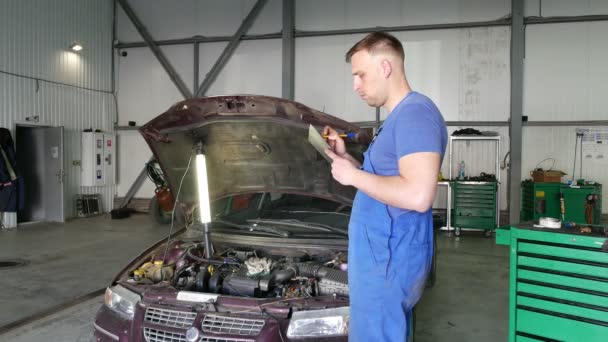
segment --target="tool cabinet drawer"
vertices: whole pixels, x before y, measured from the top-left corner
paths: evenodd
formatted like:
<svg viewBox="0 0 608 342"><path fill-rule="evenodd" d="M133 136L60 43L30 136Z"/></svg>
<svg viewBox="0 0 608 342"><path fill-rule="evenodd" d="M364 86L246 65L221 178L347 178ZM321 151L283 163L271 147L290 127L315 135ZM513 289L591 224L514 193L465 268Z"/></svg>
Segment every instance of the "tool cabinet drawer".
<svg viewBox="0 0 608 342"><path fill-rule="evenodd" d="M576 320L566 316L562 317L528 308L522 307L516 311L517 318L516 327L517 330L516 341L523 341L519 337L523 334L530 334L540 337L539 341L546 341L550 339L557 341L566 341L605 342L608 330L605 326L595 324L591 321L585 320Z"/></svg>
<svg viewBox="0 0 608 342"><path fill-rule="evenodd" d="M455 215L458 216L481 217L490 217L494 218L495 214L495 209L492 207L485 208L481 207L464 207L460 206L455 209Z"/></svg>
<svg viewBox="0 0 608 342"><path fill-rule="evenodd" d="M458 216L457 216L454 216L454 226L456 227L471 228L490 229L495 227L495 220L493 217L489 218L483 217Z"/></svg>

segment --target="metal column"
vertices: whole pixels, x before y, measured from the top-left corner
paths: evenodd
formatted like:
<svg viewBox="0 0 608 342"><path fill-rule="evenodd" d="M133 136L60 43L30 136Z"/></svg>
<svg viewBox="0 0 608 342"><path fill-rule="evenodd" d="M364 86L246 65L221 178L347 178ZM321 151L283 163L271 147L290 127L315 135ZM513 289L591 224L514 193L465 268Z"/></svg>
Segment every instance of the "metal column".
<svg viewBox="0 0 608 342"><path fill-rule="evenodd" d="M523 71L525 40L524 31L525 30L523 13L524 9L523 0L512 0L511 45L511 78L510 121L510 165L508 177L509 181L509 190L508 194L509 202L509 223L512 224L519 222L519 213L521 201L521 191L520 187L522 168L522 126L523 104Z"/></svg>
<svg viewBox="0 0 608 342"><path fill-rule="evenodd" d="M193 93L197 88L199 84L199 78L200 70L199 72L200 64L200 43L196 42L193 45L193 77Z"/></svg>
<svg viewBox="0 0 608 342"><path fill-rule="evenodd" d="M294 97L295 62L295 38L294 34L295 30L295 0L283 0L283 19L282 42L282 97L293 101Z"/></svg>

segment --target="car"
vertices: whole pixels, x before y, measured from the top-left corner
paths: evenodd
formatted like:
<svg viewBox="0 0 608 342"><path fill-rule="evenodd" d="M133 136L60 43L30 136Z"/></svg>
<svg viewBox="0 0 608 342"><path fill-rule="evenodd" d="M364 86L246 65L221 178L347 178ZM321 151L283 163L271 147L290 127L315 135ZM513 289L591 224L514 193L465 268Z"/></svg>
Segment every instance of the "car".
<svg viewBox="0 0 608 342"><path fill-rule="evenodd" d="M176 199L176 212L183 213L173 220L168 237L146 250L126 266L107 287L105 301L95 317L94 335L98 341L190 342L199 341L347 341L349 320L348 263L348 224L355 188L340 185L331 177L331 165L308 141L310 125L318 131L326 124L341 132L357 134L346 143L350 154L360 159L371 139L369 131L296 102L267 96L239 95L187 99L178 103L139 129L151 149ZM201 224L196 172L194 160L197 154L205 155L212 221L207 224Z"/></svg>

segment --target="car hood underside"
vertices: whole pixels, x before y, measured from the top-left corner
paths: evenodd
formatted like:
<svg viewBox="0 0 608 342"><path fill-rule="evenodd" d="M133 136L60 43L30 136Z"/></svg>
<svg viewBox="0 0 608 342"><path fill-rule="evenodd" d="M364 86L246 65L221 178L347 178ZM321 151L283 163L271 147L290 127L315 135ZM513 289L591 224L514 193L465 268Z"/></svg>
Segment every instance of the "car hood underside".
<svg viewBox="0 0 608 342"><path fill-rule="evenodd" d="M156 157L174 194L179 191L179 202L187 208L193 208L198 202L196 182L195 159L198 143L206 156L210 196L214 199L240 193L264 191L272 191L305 194L351 204L356 189L340 185L332 179L330 165L313 147L308 141L308 128L311 124L319 129L326 125L330 125L339 131L359 133L356 141L349 142L348 149L355 157L360 157L369 139L369 135L354 125L292 101L264 96L220 96L191 99L178 103L142 127L140 131Z"/></svg>

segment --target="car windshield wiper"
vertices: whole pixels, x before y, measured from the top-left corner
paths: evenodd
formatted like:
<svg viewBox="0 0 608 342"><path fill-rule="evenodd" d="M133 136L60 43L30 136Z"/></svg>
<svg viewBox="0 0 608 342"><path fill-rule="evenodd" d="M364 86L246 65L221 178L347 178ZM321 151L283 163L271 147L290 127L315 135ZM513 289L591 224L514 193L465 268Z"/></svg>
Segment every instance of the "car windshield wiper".
<svg viewBox="0 0 608 342"><path fill-rule="evenodd" d="M324 224L318 223L308 222L302 221L295 219L252 219L246 221L252 223L264 224L268 224L279 225L287 227L305 228L309 228L323 231L330 232L338 233L343 235L348 236L348 230Z"/></svg>
<svg viewBox="0 0 608 342"><path fill-rule="evenodd" d="M288 237L292 234L290 232L282 229L270 226L262 225L255 222L251 224L239 224L234 222L223 220L218 218L214 218L211 223L213 223L230 227L250 231L255 231L269 233L283 237Z"/></svg>
<svg viewBox="0 0 608 342"><path fill-rule="evenodd" d="M304 210L271 210L274 212L282 212L292 214L303 214L301 213L319 214L328 215L326 214L345 216L350 217L350 214L336 211L324 211Z"/></svg>

